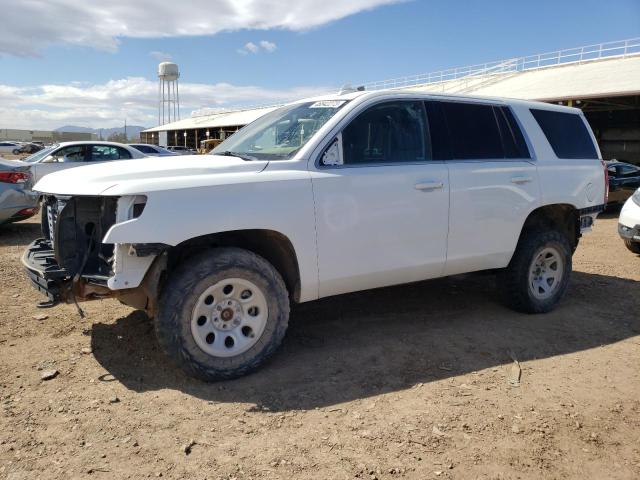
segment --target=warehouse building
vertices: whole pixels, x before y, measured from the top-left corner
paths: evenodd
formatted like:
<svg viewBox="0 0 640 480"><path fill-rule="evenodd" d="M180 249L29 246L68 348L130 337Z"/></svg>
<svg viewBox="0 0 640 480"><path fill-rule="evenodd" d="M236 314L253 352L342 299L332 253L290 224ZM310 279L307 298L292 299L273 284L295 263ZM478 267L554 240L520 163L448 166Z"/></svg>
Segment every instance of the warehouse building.
<svg viewBox="0 0 640 480"><path fill-rule="evenodd" d="M632 39L510 59L489 63L364 84L365 90L400 89L448 94L463 94L517 98L550 102L577 107L583 110L597 137L604 158L640 164L640 38ZM142 131L140 139L144 142L165 145L183 145L195 149L200 141L211 138L225 138L246 124L273 110L276 107L269 107L225 112L194 117Z"/></svg>
<svg viewBox="0 0 640 480"><path fill-rule="evenodd" d="M0 129L0 140L24 142L32 142L34 141L46 143L55 143L69 141L83 141L96 140L98 136L92 133L78 132L50 131L38 130L3 129Z"/></svg>

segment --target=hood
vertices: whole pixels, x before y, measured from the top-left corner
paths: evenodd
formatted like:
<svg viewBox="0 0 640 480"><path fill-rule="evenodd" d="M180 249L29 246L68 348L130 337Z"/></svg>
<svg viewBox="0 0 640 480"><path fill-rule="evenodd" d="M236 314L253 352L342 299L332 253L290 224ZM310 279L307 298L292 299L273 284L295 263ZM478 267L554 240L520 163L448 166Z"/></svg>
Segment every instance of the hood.
<svg viewBox="0 0 640 480"><path fill-rule="evenodd" d="M68 169L46 175L34 186L34 190L43 193L62 195L116 195L139 194L162 190L187 188L246 181L247 176L262 171L267 165L268 161L247 161L234 157L211 155L194 155L188 156L151 157L140 159L121 161L114 161Z"/></svg>

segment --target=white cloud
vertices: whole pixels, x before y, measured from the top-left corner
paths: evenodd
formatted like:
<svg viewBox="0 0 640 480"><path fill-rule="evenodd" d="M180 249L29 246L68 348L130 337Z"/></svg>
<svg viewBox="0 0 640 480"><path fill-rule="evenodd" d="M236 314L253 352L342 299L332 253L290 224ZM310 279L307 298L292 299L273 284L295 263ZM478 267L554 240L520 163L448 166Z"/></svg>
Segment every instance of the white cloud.
<svg viewBox="0 0 640 480"><path fill-rule="evenodd" d="M249 42L245 44L244 49L245 50L248 52L255 54L258 53L260 47L252 42Z"/></svg>
<svg viewBox="0 0 640 480"><path fill-rule="evenodd" d="M250 42L246 43L243 48L237 50L238 54L246 55L250 53L252 54L256 54L263 50L269 53L273 52L277 49L277 45L273 42L262 40L257 44Z"/></svg>
<svg viewBox="0 0 640 480"><path fill-rule="evenodd" d="M157 125L157 82L139 77L128 77L99 84L89 84L81 82L72 82L66 85L54 85L46 84L33 87L18 87L0 84L0 128L41 129L52 129L67 124L72 124L97 128L119 126L126 117L128 123L149 126ZM286 90L270 89L254 86L241 86L224 83L210 84L180 83L180 94L182 117L188 116L192 111L205 108L226 109L241 106L270 104L315 95L332 89L325 87L300 87Z"/></svg>
<svg viewBox="0 0 640 480"><path fill-rule="evenodd" d="M258 45L268 52L272 52L276 50L278 46L274 43L269 41L263 40Z"/></svg>
<svg viewBox="0 0 640 480"><path fill-rule="evenodd" d="M363 11L404 0L299 0L295 2L248 0L183 0L178 6L174 1L142 0L40 0L18 1L0 0L2 7L2 33L0 37L0 53L23 56L36 55L49 45L64 44L84 46L109 51L116 51L121 38L160 38L184 36L211 35L224 31L247 29L265 30L274 28L298 31L310 29Z"/></svg>
<svg viewBox="0 0 640 480"><path fill-rule="evenodd" d="M160 62L168 61L172 60L172 55L166 52L160 51L151 51L149 54L150 56Z"/></svg>

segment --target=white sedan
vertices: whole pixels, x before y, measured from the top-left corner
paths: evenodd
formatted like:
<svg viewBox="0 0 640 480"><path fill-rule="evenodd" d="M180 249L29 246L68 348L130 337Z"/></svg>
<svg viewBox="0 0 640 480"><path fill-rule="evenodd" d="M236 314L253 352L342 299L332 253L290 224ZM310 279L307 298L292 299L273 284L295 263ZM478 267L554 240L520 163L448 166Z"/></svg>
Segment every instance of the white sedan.
<svg viewBox="0 0 640 480"><path fill-rule="evenodd" d="M47 174L64 169L105 162L119 160L145 158L144 154L128 145L111 142L89 141L77 141L75 142L66 142L55 144L28 157L24 161L31 164L31 172L34 184Z"/></svg>

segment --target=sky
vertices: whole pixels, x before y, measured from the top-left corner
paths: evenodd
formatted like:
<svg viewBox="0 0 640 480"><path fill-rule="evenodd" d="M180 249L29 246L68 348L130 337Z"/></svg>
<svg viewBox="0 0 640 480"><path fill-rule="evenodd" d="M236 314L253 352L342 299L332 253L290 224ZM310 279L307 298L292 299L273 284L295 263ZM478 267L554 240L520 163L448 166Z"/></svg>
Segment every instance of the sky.
<svg viewBox="0 0 640 480"><path fill-rule="evenodd" d="M640 37L640 0L537 0L533 1L495 0L180 0L0 0L3 17L0 33L0 128L53 129L67 124L100 128L121 126L126 118L128 125L157 125L157 64L168 59L180 65L181 114L183 118L203 109L232 109L239 106L271 104L335 90L347 83L356 84L586 45Z"/></svg>

